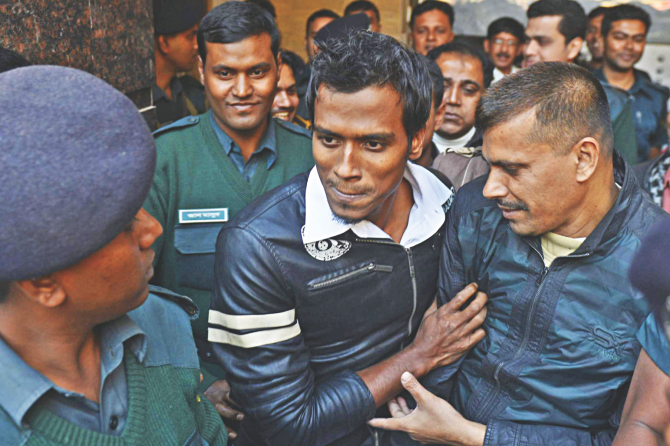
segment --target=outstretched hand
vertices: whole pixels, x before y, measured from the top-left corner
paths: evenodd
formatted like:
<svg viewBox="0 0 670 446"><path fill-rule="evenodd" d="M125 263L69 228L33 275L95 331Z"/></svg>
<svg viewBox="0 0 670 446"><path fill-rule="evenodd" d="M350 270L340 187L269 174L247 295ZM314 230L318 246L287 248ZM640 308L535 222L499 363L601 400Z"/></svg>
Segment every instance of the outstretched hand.
<svg viewBox="0 0 670 446"><path fill-rule="evenodd" d="M388 402L388 407L393 418L387 419L373 419L368 422L371 426L388 430L403 431L408 433L411 438L422 443L455 445L460 446L483 446L487 426L468 421L447 402L426 390L411 373L406 372L402 375L401 382L404 388L410 393L417 403L416 409L411 410L404 399L399 397Z"/></svg>
<svg viewBox="0 0 670 446"><path fill-rule="evenodd" d="M234 402L230 396L231 388L226 380L218 380L213 382L211 386L203 394L214 406L224 422L230 439L232 440L236 438L237 434L233 428L244 418L244 414L236 409L239 406Z"/></svg>

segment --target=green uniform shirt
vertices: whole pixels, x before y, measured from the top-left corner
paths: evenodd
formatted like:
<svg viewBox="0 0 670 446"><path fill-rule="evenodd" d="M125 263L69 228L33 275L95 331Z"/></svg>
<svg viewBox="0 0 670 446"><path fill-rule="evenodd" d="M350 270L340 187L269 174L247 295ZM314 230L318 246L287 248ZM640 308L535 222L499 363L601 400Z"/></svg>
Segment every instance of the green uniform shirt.
<svg viewBox="0 0 670 446"><path fill-rule="evenodd" d="M310 170L314 165L309 131L274 118L269 124L274 127L276 142L276 161L269 166L261 159L250 182L246 180L226 153L215 133L208 113L185 118L155 132L157 148L157 163L153 184L144 208L162 224L164 232L154 243L156 255L154 262L155 273L152 283L192 298L200 309L200 317L193 322L194 334L201 358L207 360L209 351L207 341L207 315L209 310L213 280L215 242L219 231L226 221L257 197L289 180L296 175ZM214 379L224 377L223 370L217 366L201 361L205 378L202 388L207 388ZM260 157L267 157L271 151L262 151ZM233 262L235 253L230 253L230 258Z"/></svg>

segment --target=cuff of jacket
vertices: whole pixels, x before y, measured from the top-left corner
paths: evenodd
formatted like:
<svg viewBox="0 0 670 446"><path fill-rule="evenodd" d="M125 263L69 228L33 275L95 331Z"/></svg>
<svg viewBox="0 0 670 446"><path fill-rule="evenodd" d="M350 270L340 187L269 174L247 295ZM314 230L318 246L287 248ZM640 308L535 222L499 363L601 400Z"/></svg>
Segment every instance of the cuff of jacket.
<svg viewBox="0 0 670 446"><path fill-rule="evenodd" d="M518 431L519 425L515 423L503 421L492 420L487 425L487 427L483 446L506 445L515 444L518 436Z"/></svg>
<svg viewBox="0 0 670 446"><path fill-rule="evenodd" d="M352 371L348 371L339 376L340 384L343 384L351 389L353 398L350 402L348 413L350 421L355 424L351 428L356 428L360 423L364 423L373 418L376 412L376 407L374 399L370 391L365 383L359 375Z"/></svg>

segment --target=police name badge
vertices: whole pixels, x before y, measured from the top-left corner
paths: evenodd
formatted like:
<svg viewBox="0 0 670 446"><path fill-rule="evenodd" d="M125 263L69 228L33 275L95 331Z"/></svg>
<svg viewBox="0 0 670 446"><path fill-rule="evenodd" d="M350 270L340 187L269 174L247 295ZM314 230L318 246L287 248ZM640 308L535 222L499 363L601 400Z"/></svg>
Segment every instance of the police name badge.
<svg viewBox="0 0 670 446"><path fill-rule="evenodd" d="M228 208L215 208L213 209L195 209L179 210L179 224L203 223L228 222Z"/></svg>
<svg viewBox="0 0 670 446"><path fill-rule="evenodd" d="M352 245L351 242L344 240L327 239L304 244L306 251L314 258L321 261L329 261L334 260L344 255L350 250ZM302 231L304 236L304 225Z"/></svg>

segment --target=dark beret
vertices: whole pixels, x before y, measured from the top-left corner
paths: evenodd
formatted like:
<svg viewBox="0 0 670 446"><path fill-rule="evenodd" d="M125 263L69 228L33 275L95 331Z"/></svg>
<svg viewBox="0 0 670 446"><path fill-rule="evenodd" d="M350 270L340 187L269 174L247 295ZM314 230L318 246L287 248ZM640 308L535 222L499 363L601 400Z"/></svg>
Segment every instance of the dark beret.
<svg viewBox="0 0 670 446"><path fill-rule="evenodd" d="M158 35L179 33L190 28L200 21L204 16L206 12L206 5L204 0L153 0L154 18L154 32Z"/></svg>
<svg viewBox="0 0 670 446"><path fill-rule="evenodd" d="M324 42L330 39L336 39L344 37L350 34L353 29L369 29L370 25L369 17L364 13L358 13L356 14L348 15L332 21L318 31L313 40Z"/></svg>
<svg viewBox="0 0 670 446"><path fill-rule="evenodd" d="M670 294L670 216L652 227L644 238L640 248L635 255L629 273L629 277L633 286L640 290L654 308L661 308L664 304L666 299Z"/></svg>
<svg viewBox="0 0 670 446"><path fill-rule="evenodd" d="M0 254L0 282L33 278L63 269L94 253L116 237L128 224L140 209L150 188L156 161L156 149L150 130L132 102L120 92L96 77L75 69L51 66L32 66L12 70L0 75L0 166Z"/></svg>

